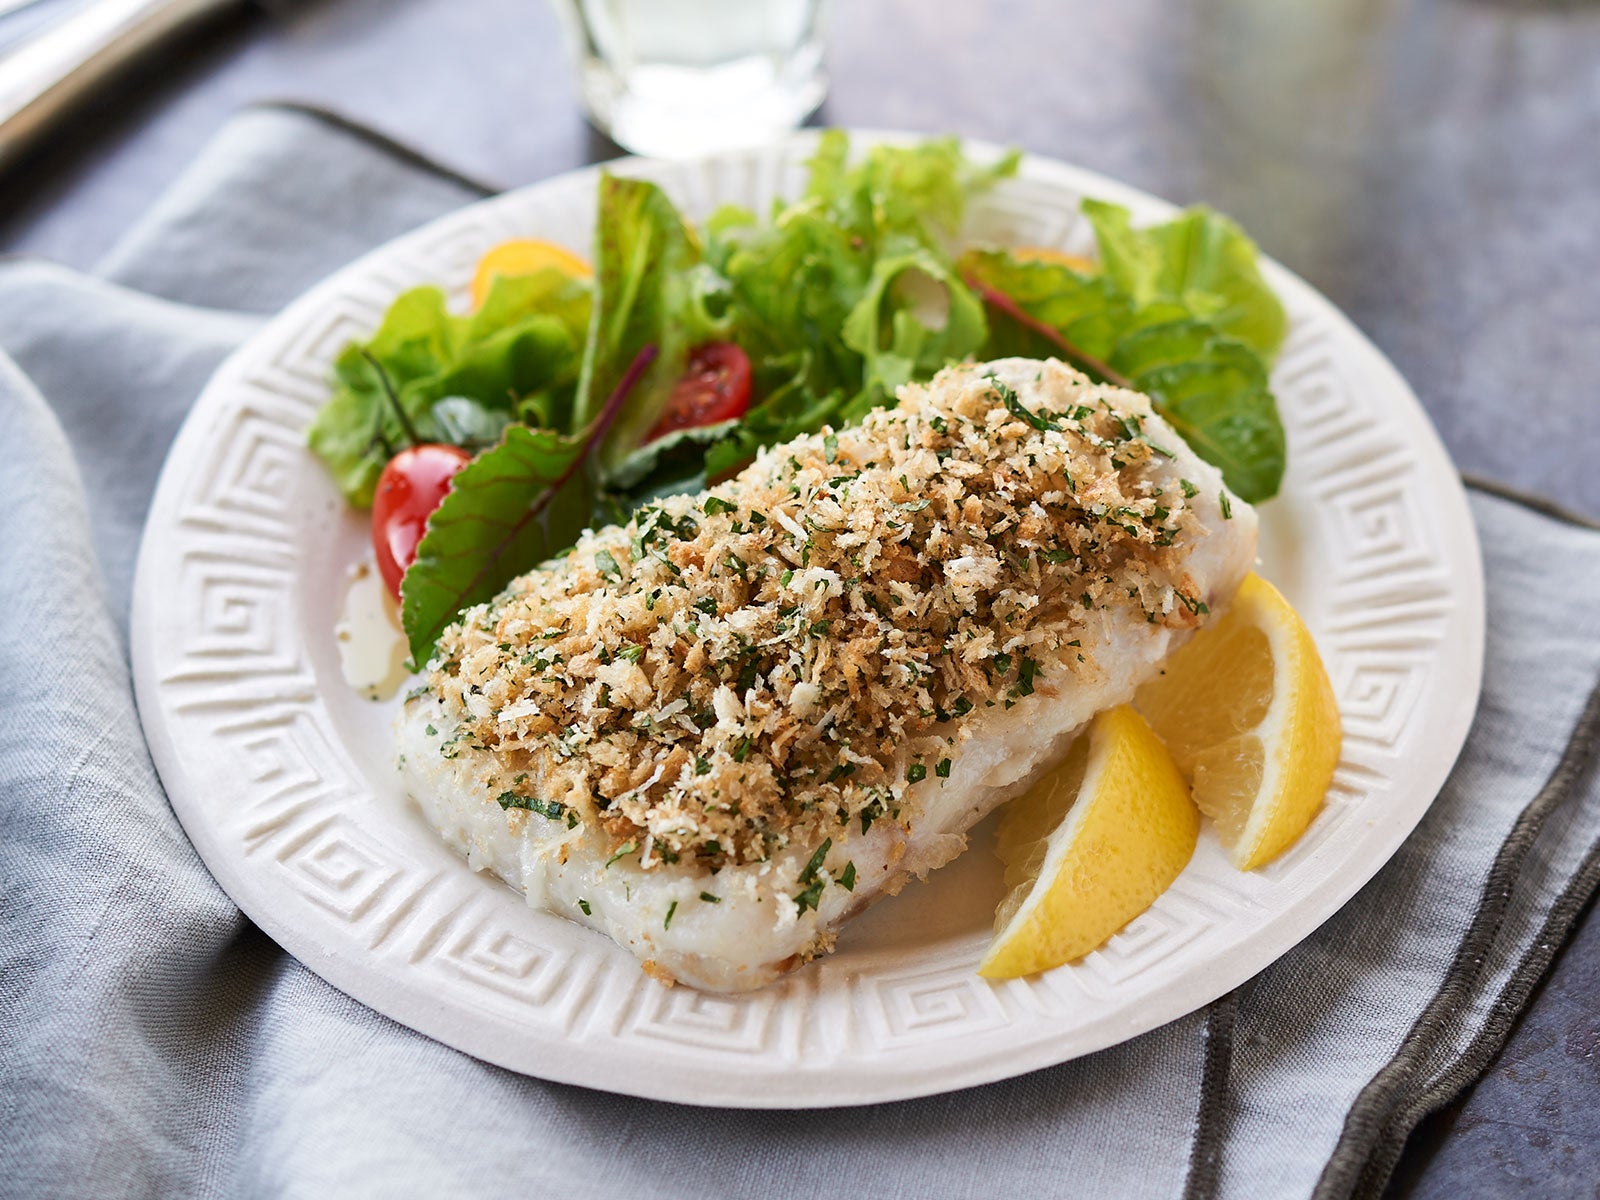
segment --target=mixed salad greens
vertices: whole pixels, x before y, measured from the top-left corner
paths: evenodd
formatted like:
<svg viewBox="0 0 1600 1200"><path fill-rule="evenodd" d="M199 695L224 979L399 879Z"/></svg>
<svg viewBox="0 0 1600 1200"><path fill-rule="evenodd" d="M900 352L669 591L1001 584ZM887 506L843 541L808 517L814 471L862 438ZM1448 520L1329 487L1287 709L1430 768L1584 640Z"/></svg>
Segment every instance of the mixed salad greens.
<svg viewBox="0 0 1600 1200"><path fill-rule="evenodd" d="M1064 358L1097 379L1142 390L1199 454L1219 467L1232 491L1252 502L1275 495L1285 466L1285 443L1267 373L1285 334L1285 312L1259 273L1255 246L1229 219L1199 207L1154 228L1134 229L1125 208L1090 200L1083 207L1097 237L1098 263L1082 263L1062 254L960 246L962 219L970 199L1016 169L1015 154L985 166L969 161L954 138L873 148L853 163L845 134L823 134L802 196L762 215L726 206L696 230L655 184L604 173L599 185L593 276L560 265L494 274L473 313L453 314L441 289L421 286L398 297L370 341L349 345L336 362L332 391L308 437L352 505L375 507L374 538L417 666L428 660L440 633L465 606L493 597L510 579L568 548L590 524L620 519L652 496L697 489L745 464L761 447L855 419L952 361L1020 355Z"/></svg>

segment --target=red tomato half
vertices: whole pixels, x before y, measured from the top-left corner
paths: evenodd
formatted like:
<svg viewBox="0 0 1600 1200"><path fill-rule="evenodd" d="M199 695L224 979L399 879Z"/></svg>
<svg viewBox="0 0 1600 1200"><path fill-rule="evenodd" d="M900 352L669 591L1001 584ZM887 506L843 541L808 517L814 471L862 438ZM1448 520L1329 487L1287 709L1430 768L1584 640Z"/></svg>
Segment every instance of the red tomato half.
<svg viewBox="0 0 1600 1200"><path fill-rule="evenodd" d="M645 439L647 443L678 430L713 424L741 416L748 410L750 401L751 369L749 358L741 348L731 342L711 342L696 348L691 354L684 374L675 384L660 418Z"/></svg>
<svg viewBox="0 0 1600 1200"><path fill-rule="evenodd" d="M410 447L396 454L385 467L377 484L372 511L372 538L379 571L390 593L398 600L403 574L415 559L417 547L425 531L426 522L450 488L452 477L473 457L465 450L454 445L425 443Z"/></svg>

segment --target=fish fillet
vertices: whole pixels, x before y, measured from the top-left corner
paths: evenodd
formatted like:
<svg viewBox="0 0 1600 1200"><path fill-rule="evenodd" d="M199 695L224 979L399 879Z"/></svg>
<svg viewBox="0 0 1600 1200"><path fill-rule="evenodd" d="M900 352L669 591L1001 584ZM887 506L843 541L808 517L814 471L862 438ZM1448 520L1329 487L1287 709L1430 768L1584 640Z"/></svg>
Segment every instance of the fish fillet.
<svg viewBox="0 0 1600 1200"><path fill-rule="evenodd" d="M828 950L850 915L960 853L968 829L1059 759L1078 730L1100 710L1124 702L1208 616L1224 608L1256 558L1256 516L1136 393L1097 384L1058 362L1010 359L950 368L854 426L770 448L736 478L697 496L676 496L642 508L628 524L585 533L569 555L532 571L448 629L424 682L396 720L404 785L448 844L525 893L530 905L595 928L634 953L653 977L723 992L753 989Z"/></svg>

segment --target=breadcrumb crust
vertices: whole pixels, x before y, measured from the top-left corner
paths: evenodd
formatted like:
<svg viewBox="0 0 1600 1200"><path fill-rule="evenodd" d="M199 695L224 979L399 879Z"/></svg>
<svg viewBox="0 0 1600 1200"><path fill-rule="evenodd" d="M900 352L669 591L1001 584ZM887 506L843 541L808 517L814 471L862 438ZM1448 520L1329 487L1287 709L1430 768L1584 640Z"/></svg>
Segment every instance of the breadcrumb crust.
<svg viewBox="0 0 1600 1200"><path fill-rule="evenodd" d="M898 408L873 412L856 428L818 433L766 451L732 482L644 506L627 524L586 533L568 555L524 575L492 602L469 609L443 636L428 682L459 726L440 753L469 746L494 752L492 789L503 806L572 825L598 823L618 853L638 853L643 867L691 856L708 867L764 860L791 842L809 843L850 822L908 821L905 785L946 771L963 716L1098 671L1082 629L1110 609L1136 609L1152 624L1191 628L1205 612L1174 543L1204 534L1188 485L1175 489L1157 460L1170 451L1145 439L1146 397L1097 384L1053 359L1010 387L979 364L948 368L928 384L903 387Z"/></svg>

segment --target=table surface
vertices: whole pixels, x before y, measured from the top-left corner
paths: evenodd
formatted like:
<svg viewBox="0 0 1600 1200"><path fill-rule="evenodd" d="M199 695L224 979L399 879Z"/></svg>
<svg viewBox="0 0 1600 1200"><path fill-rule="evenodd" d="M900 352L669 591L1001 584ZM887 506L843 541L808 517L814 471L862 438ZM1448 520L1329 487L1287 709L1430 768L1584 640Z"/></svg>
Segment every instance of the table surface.
<svg viewBox="0 0 1600 1200"><path fill-rule="evenodd" d="M828 124L955 133L1004 142L1099 170L1177 202L1205 201L1235 216L1263 247L1337 302L1409 377L1463 471L1540 493L1575 511L1600 518L1600 404L1595 382L1600 341L1600 4L1575 0L1215 0L1203 6L1179 0L974 0L951 6L914 0L844 0L828 21L832 90L819 119ZM303 0L276 17L240 16L84 114L24 171L0 184L0 249L91 267L237 107L288 98L331 108L498 187L528 183L617 152L582 120L554 13L543 0ZM1414 1138L1392 1191L1409 1196L1493 1195L1515 1182L1600 1178L1600 923L1590 917L1488 1076ZM0 21L0 40L35 13Z"/></svg>

